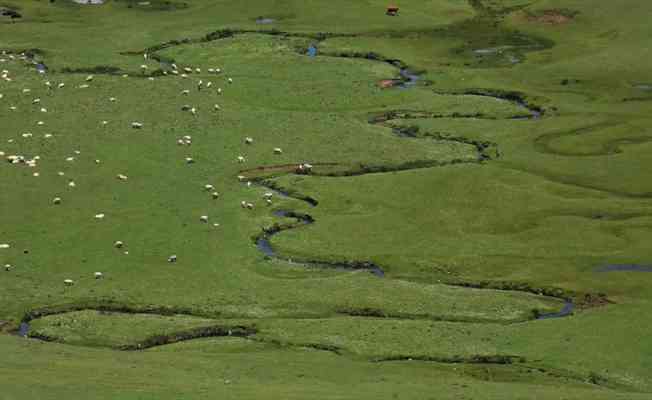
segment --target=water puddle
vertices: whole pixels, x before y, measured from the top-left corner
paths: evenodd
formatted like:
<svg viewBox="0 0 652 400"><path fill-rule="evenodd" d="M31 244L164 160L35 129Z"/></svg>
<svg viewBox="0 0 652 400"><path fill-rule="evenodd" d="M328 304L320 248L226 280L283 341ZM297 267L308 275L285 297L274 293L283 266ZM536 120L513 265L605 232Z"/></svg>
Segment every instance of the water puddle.
<svg viewBox="0 0 652 400"><path fill-rule="evenodd" d="M652 272L652 265L627 264L611 264L605 265L597 268L594 272Z"/></svg>
<svg viewBox="0 0 652 400"><path fill-rule="evenodd" d="M18 335L22 337L27 337L30 330L30 326L29 323L25 322L21 322L20 326L19 327Z"/></svg>
<svg viewBox="0 0 652 400"><path fill-rule="evenodd" d="M314 57L318 54L318 50L316 46L317 45L312 44L308 47L307 51L307 55L310 57Z"/></svg>
<svg viewBox="0 0 652 400"><path fill-rule="evenodd" d="M572 314L575 308L575 306L571 301L567 300L566 301L561 311L552 313L542 314L536 317L540 320L547 319L561 318L566 317Z"/></svg>
<svg viewBox="0 0 652 400"><path fill-rule="evenodd" d="M637 84L633 85L634 88L645 91L652 91L652 84Z"/></svg>
<svg viewBox="0 0 652 400"><path fill-rule="evenodd" d="M257 24L271 24L277 22L272 18L260 17L255 20L256 25Z"/></svg>

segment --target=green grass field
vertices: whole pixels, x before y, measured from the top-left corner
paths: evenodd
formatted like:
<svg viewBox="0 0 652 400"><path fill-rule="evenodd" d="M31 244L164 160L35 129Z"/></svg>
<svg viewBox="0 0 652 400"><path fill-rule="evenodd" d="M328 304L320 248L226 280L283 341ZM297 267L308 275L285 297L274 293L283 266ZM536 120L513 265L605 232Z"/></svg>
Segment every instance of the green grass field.
<svg viewBox="0 0 652 400"><path fill-rule="evenodd" d="M0 399L280 399L652 399L651 305L652 225L652 88L649 15L652 5L640 0L582 2L578 0L401 0L399 16L386 16L384 1L314 1L108 0L100 5L83 5L67 0L1 0L0 13L0 309Z"/></svg>

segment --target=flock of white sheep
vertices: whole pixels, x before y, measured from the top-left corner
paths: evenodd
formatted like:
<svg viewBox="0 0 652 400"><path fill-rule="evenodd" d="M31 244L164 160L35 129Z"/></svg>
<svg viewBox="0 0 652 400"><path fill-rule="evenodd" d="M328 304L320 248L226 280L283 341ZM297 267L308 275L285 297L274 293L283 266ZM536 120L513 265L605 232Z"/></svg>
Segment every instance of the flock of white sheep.
<svg viewBox="0 0 652 400"><path fill-rule="evenodd" d="M13 165L24 165L30 168L37 168L40 156L29 157L21 154L7 154L0 150L0 157L5 157L8 162ZM172 64L170 74L186 78L191 74L201 74L201 68L184 67L180 69L176 64ZM35 63L24 54L16 55L3 51L0 60L0 64L4 64L18 61ZM49 94L53 94L55 89L62 90L67 87L63 81L55 84L45 79L44 84ZM178 146L192 146L192 138L189 134L176 140ZM197 91L213 88L213 82L209 81L205 82L200 79L196 85ZM32 104L38 106L38 113L48 114L48 109L41 105L42 101L39 97L32 99ZM78 89L89 89L94 79L94 75L88 75L85 79L83 84L77 85ZM213 199L218 199L220 195L212 184L204 184L205 191L210 192ZM10 83L14 81L9 70L4 69L0 75L5 82ZM196 116L198 111L196 107L185 104L180 108ZM266 204L272 205L273 192L267 192L262 196ZM299 164L297 171L310 172L312 165L308 164ZM140 129L144 128L144 122L134 121L130 123L132 129ZM254 204L247 201L241 201L241 207L245 209L254 209ZM222 70L218 68L207 68L208 74L221 74ZM62 197L57 196L52 199L52 205L62 205ZM120 173L115 176L119 181L128 181L127 175ZM201 215L199 219L200 223L209 223L209 215ZM253 145L254 141L253 137L245 137L244 141L245 145ZM243 176L238 176L239 180L251 187L251 182ZM172 254L166 260L171 263L177 262L177 255ZM23 88L20 92L28 97L31 93L31 88ZM114 247L121 250L125 245L122 241L116 241ZM239 155L236 159L238 163L246 163L245 155ZM105 218L105 213L98 213L93 217L99 221ZM103 272L94 272L94 279L100 279L104 277ZM68 188L73 188L77 185L73 179L68 179ZM146 74L149 67L144 63L140 68L142 73ZM282 149L278 147L273 149L273 154L283 154ZM185 157L186 164L191 164L195 162L192 157ZM69 286L75 283L72 279L65 279L64 284ZM29 138L34 135L30 132L23 133L22 138ZM186 89L181 92L181 96L186 96L190 94L190 90ZM66 162L75 162L75 156L66 157ZM8 249L10 245L6 243L0 245L0 249ZM45 126L45 122L40 120L35 123L41 127ZM117 97L109 97L108 101L113 103L117 101ZM219 104L214 104L214 111L222 110ZM46 132L43 137L49 140L53 135ZM9 104L9 110L16 111L18 107ZM45 70L37 67L37 72L45 75ZM5 270L9 271L13 267L9 264L5 264ZM229 77L225 81L233 85L233 79ZM222 88L216 88L217 94L223 94ZM102 120L99 124L107 125L108 121ZM39 177L39 172L35 171L32 176ZM62 171L58 171L59 177L66 174ZM0 93L0 101L4 98L4 94ZM75 155L79 155L81 151L75 150ZM214 223L213 226L220 227L219 223ZM8 143L13 143L14 139L9 139ZM149 59L148 55L144 53L144 58ZM168 71L164 71L163 75L168 75ZM149 80L155 80L150 75ZM95 160L98 165L101 160ZM128 250L123 252L128 255ZM129 77L125 73L124 77Z"/></svg>

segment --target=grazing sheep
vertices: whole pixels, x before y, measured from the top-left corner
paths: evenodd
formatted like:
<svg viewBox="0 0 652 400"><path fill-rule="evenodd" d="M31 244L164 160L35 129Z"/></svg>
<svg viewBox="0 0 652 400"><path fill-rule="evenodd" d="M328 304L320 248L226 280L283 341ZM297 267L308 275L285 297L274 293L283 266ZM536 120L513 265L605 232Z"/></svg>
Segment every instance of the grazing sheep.
<svg viewBox="0 0 652 400"><path fill-rule="evenodd" d="M211 83L210 81L206 83L206 88L210 88L212 85L212 81Z"/></svg>
<svg viewBox="0 0 652 400"><path fill-rule="evenodd" d="M76 185L74 181L70 181L68 184L69 187L75 187Z"/></svg>
<svg viewBox="0 0 652 400"><path fill-rule="evenodd" d="M172 255L168 257L168 262L173 263L177 262L177 255Z"/></svg>
<svg viewBox="0 0 652 400"><path fill-rule="evenodd" d="M150 81L154 81L156 79L153 77L148 77L149 82Z"/></svg>
<svg viewBox="0 0 652 400"><path fill-rule="evenodd" d="M248 144L252 144L253 142L253 138L249 137L246 137L245 139L245 143Z"/></svg>
<svg viewBox="0 0 652 400"><path fill-rule="evenodd" d="M194 159L190 157L185 157L187 158L185 160L187 164L191 164L195 163Z"/></svg>
<svg viewBox="0 0 652 400"><path fill-rule="evenodd" d="M246 178L245 176L239 175L238 174L237 178L240 182L244 181Z"/></svg>
<svg viewBox="0 0 652 400"><path fill-rule="evenodd" d="M67 162L71 162L75 160L75 158L73 157L67 157L66 160Z"/></svg>
<svg viewBox="0 0 652 400"><path fill-rule="evenodd" d="M148 66L144 64L143 63L140 67L143 72L147 70L148 68Z"/></svg>
<svg viewBox="0 0 652 400"><path fill-rule="evenodd" d="M201 69L199 68L195 68L195 72L197 73L201 73Z"/></svg>
<svg viewBox="0 0 652 400"><path fill-rule="evenodd" d="M263 198L267 199L271 199L273 197L273 193L271 192L266 192L265 194L264 192Z"/></svg>
<svg viewBox="0 0 652 400"><path fill-rule="evenodd" d="M141 129L143 126L143 124L139 122L132 122L131 126L133 127L131 128L137 129Z"/></svg>
<svg viewBox="0 0 652 400"><path fill-rule="evenodd" d="M176 64L174 63L172 63L171 66L173 69L173 70L177 70L178 68Z"/></svg>
<svg viewBox="0 0 652 400"><path fill-rule="evenodd" d="M43 126L44 124L44 122L42 121L38 121L37 124L39 126Z"/></svg>
<svg viewBox="0 0 652 400"><path fill-rule="evenodd" d="M104 120L102 121L101 122L102 125L107 125L108 123L108 121Z"/></svg>
<svg viewBox="0 0 652 400"><path fill-rule="evenodd" d="M64 282L65 285L68 286L72 286L74 283L74 281L70 279L65 279Z"/></svg>
<svg viewBox="0 0 652 400"><path fill-rule="evenodd" d="M209 218L207 217L209 216L203 215L201 216L200 217L200 221L206 223L207 223Z"/></svg>
<svg viewBox="0 0 652 400"><path fill-rule="evenodd" d="M93 217L96 219L103 219L105 216L105 214L101 213L97 214Z"/></svg>
<svg viewBox="0 0 652 400"><path fill-rule="evenodd" d="M219 198L219 194L218 192L214 192L211 194L213 199L217 199Z"/></svg>
<svg viewBox="0 0 652 400"><path fill-rule="evenodd" d="M78 87L81 89L89 88L89 85L87 84L83 84Z"/></svg>
<svg viewBox="0 0 652 400"><path fill-rule="evenodd" d="M199 80L197 84L197 89L200 91L203 85L203 80Z"/></svg>
<svg viewBox="0 0 652 400"><path fill-rule="evenodd" d="M194 106L192 109L191 107L190 113L194 116L196 116L196 109Z"/></svg>
<svg viewBox="0 0 652 400"><path fill-rule="evenodd" d="M214 189L214 186L210 184L206 184L204 187L206 191L210 191Z"/></svg>
<svg viewBox="0 0 652 400"><path fill-rule="evenodd" d="M94 160L95 164L99 164L102 162L98 159L96 159Z"/></svg>
<svg viewBox="0 0 652 400"><path fill-rule="evenodd" d="M219 110L222 108L217 104L214 105L214 110Z"/></svg>
<svg viewBox="0 0 652 400"><path fill-rule="evenodd" d="M189 95L190 91L186 89L187 90L183 90L182 92L182 95Z"/></svg>
<svg viewBox="0 0 652 400"><path fill-rule="evenodd" d="M272 205L272 200L268 198L269 199L265 199L267 205Z"/></svg>
<svg viewBox="0 0 652 400"><path fill-rule="evenodd" d="M2 244L0 244L0 249L6 249L10 248L10 244L4 243Z"/></svg>
<svg viewBox="0 0 652 400"><path fill-rule="evenodd" d="M111 102L115 102L117 99L114 97L110 97L109 100Z"/></svg>
<svg viewBox="0 0 652 400"><path fill-rule="evenodd" d="M102 279L103 277L103 273L101 272L95 272L94 274L94 278L97 279Z"/></svg>
<svg viewBox="0 0 652 400"><path fill-rule="evenodd" d="M40 111L44 113L48 112L47 111L47 109L42 107L41 109L40 107Z"/></svg>
<svg viewBox="0 0 652 400"><path fill-rule="evenodd" d="M273 154L282 154L283 152L281 148L274 148L273 152L275 153Z"/></svg>
<svg viewBox="0 0 652 400"><path fill-rule="evenodd" d="M188 67L184 67L184 72L188 73L192 73L192 69Z"/></svg>
<svg viewBox="0 0 652 400"><path fill-rule="evenodd" d="M65 83L59 83L57 87L60 88L60 89L65 87Z"/></svg>
<svg viewBox="0 0 652 400"><path fill-rule="evenodd" d="M41 100L40 98L35 98L32 102L32 104L39 104Z"/></svg>
<svg viewBox="0 0 652 400"><path fill-rule="evenodd" d="M181 110L184 111L188 111L192 108L190 107L192 106L186 104L182 105Z"/></svg>
<svg viewBox="0 0 652 400"><path fill-rule="evenodd" d="M26 88L21 91L24 93L30 93L31 91L30 89Z"/></svg>
<svg viewBox="0 0 652 400"><path fill-rule="evenodd" d="M90 75L86 77L85 81L89 82L93 80L94 76L92 75Z"/></svg>
<svg viewBox="0 0 652 400"><path fill-rule="evenodd" d="M215 73L221 73L221 69L220 68L216 68L215 71Z"/></svg>
<svg viewBox="0 0 652 400"><path fill-rule="evenodd" d="M128 177L127 176L122 174L118 174L117 177L117 179L124 181L128 180Z"/></svg>
<svg viewBox="0 0 652 400"><path fill-rule="evenodd" d="M227 80L229 84L233 83L233 79L229 77Z"/></svg>
<svg viewBox="0 0 652 400"><path fill-rule="evenodd" d="M11 271L12 267L10 264L5 264L4 267L5 271Z"/></svg>
<svg viewBox="0 0 652 400"><path fill-rule="evenodd" d="M114 243L114 247L120 249L124 246L124 243L123 242L118 240Z"/></svg>
<svg viewBox="0 0 652 400"><path fill-rule="evenodd" d="M218 88L217 91L218 94L222 94L222 89L220 88Z"/></svg>
<svg viewBox="0 0 652 400"><path fill-rule="evenodd" d="M184 73L185 74L181 74L180 77L185 78L189 77L188 76L188 75Z"/></svg>
<svg viewBox="0 0 652 400"><path fill-rule="evenodd" d="M183 139L178 139L177 142L178 145L184 145L185 143Z"/></svg>
<svg viewBox="0 0 652 400"><path fill-rule="evenodd" d="M254 207L255 206L251 203L247 203L246 206L248 209L252 210Z"/></svg>
<svg viewBox="0 0 652 400"><path fill-rule="evenodd" d="M208 68L207 72L208 71L210 73L214 73L215 71L216 70L212 68Z"/></svg>
<svg viewBox="0 0 652 400"><path fill-rule="evenodd" d="M240 204L242 208L246 208L247 206L247 202L243 201L242 200Z"/></svg>
<svg viewBox="0 0 652 400"><path fill-rule="evenodd" d="M40 175L40 173L38 172L34 172L33 175L35 177L39 177Z"/></svg>
<svg viewBox="0 0 652 400"><path fill-rule="evenodd" d="M61 204L61 198L59 197L55 197L52 202L53 202L53 204L57 205Z"/></svg>
<svg viewBox="0 0 652 400"><path fill-rule="evenodd" d="M243 163L245 162L245 158L243 156L239 156L238 155L237 160L239 163Z"/></svg>

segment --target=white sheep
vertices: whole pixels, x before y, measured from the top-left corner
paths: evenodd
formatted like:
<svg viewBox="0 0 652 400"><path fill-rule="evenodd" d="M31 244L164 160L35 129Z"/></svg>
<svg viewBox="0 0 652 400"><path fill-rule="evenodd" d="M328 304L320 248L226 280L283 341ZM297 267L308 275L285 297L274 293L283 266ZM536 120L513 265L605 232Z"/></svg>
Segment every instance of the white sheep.
<svg viewBox="0 0 652 400"><path fill-rule="evenodd" d="M190 113L194 116L196 116L197 111L195 107L192 107L190 111Z"/></svg>
<svg viewBox="0 0 652 400"><path fill-rule="evenodd" d="M210 81L206 83L206 88L210 88L212 85L212 81L211 83Z"/></svg>
<svg viewBox="0 0 652 400"><path fill-rule="evenodd" d="M183 90L182 92L182 95L189 95L190 91L186 89L187 90Z"/></svg>
<svg viewBox="0 0 652 400"><path fill-rule="evenodd" d="M0 244L0 249L6 249L10 248L10 244L6 243L2 243L4 244Z"/></svg>
<svg viewBox="0 0 652 400"><path fill-rule="evenodd" d="M65 285L68 286L72 286L74 283L74 281L70 279L65 279L64 282Z"/></svg>
<svg viewBox="0 0 652 400"><path fill-rule="evenodd" d="M69 187L76 187L76 185L74 181L70 181L68 184Z"/></svg>
<svg viewBox="0 0 652 400"><path fill-rule="evenodd" d="M238 155L237 160L240 163L244 163L246 161L244 157L243 156L239 156Z"/></svg>
<svg viewBox="0 0 652 400"><path fill-rule="evenodd" d="M94 78L94 76L92 75L90 75L86 77L85 81L89 82L93 80Z"/></svg>
<svg viewBox="0 0 652 400"><path fill-rule="evenodd" d="M61 204L61 200L62 201L60 197L56 197L52 200L53 204L57 205Z"/></svg>
<svg viewBox="0 0 652 400"><path fill-rule="evenodd" d="M81 89L83 89L91 87L87 84L83 84L78 87Z"/></svg>
<svg viewBox="0 0 652 400"><path fill-rule="evenodd" d="M98 214L97 214L93 217L96 219L104 219L105 215L104 213L100 213Z"/></svg>
<svg viewBox="0 0 652 400"><path fill-rule="evenodd" d="M143 124L139 122L132 122L131 126L133 127L131 128L137 129L141 129L143 126Z"/></svg>
<svg viewBox="0 0 652 400"><path fill-rule="evenodd" d="M215 69L213 68L208 68L207 72L208 71L210 73L214 73L215 71Z"/></svg>
<svg viewBox="0 0 652 400"><path fill-rule="evenodd" d="M191 164L195 163L194 159L190 157L186 157L185 160L187 164Z"/></svg>
<svg viewBox="0 0 652 400"><path fill-rule="evenodd" d="M192 69L188 67L184 67L184 72L188 73L192 73Z"/></svg>
<svg viewBox="0 0 652 400"><path fill-rule="evenodd" d="M227 80L229 84L233 83L233 79L229 77Z"/></svg>
<svg viewBox="0 0 652 400"><path fill-rule="evenodd" d="M219 198L219 194L218 192L214 192L211 194L213 199L217 199Z"/></svg>
<svg viewBox="0 0 652 400"><path fill-rule="evenodd" d="M274 148L273 150L274 154L282 154L283 152L281 148Z"/></svg>
<svg viewBox="0 0 652 400"><path fill-rule="evenodd" d="M203 215L201 216L200 217L200 221L206 223L207 223L209 218L207 217L209 216Z"/></svg>
<svg viewBox="0 0 652 400"><path fill-rule="evenodd" d="M210 191L214 189L214 186L210 184L206 184L205 186L204 184L204 188L206 191Z"/></svg>
<svg viewBox="0 0 652 400"><path fill-rule="evenodd" d="M222 108L217 104L214 105L214 110L219 110Z"/></svg>
<svg viewBox="0 0 652 400"><path fill-rule="evenodd" d="M178 258L177 259L177 255L172 255L168 257L168 262L173 263L177 262Z"/></svg>
<svg viewBox="0 0 652 400"><path fill-rule="evenodd" d="M117 177L117 179L124 181L128 180L128 177L127 176L122 174L119 174L115 177Z"/></svg>
<svg viewBox="0 0 652 400"><path fill-rule="evenodd" d="M5 264L4 267L5 271L11 271L12 267L11 264Z"/></svg>
<svg viewBox="0 0 652 400"><path fill-rule="evenodd" d="M35 98L34 100L33 98L32 104L39 104L41 100L40 98Z"/></svg>
<svg viewBox="0 0 652 400"><path fill-rule="evenodd" d="M248 144L252 144L253 142L253 138L249 137L246 137L245 139L245 143Z"/></svg>
<svg viewBox="0 0 652 400"><path fill-rule="evenodd" d="M117 99L114 97L110 97L109 100L111 102L115 102Z"/></svg>
<svg viewBox="0 0 652 400"><path fill-rule="evenodd" d="M114 247L120 249L124 246L124 243L123 242L118 240L114 243Z"/></svg>
<svg viewBox="0 0 652 400"><path fill-rule="evenodd" d="M148 69L148 66L144 64L143 63L140 67L143 72Z"/></svg>
<svg viewBox="0 0 652 400"><path fill-rule="evenodd" d="M60 83L56 86L60 89L65 87L65 83Z"/></svg>
<svg viewBox="0 0 652 400"><path fill-rule="evenodd" d="M103 273L101 272L95 272L94 274L94 278L97 279L102 279L103 277Z"/></svg>

